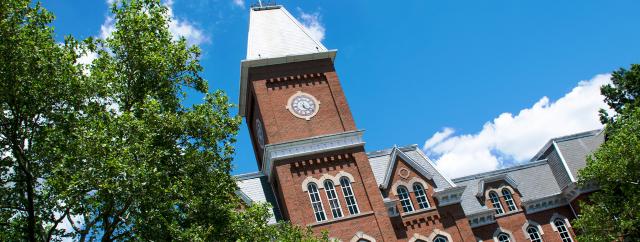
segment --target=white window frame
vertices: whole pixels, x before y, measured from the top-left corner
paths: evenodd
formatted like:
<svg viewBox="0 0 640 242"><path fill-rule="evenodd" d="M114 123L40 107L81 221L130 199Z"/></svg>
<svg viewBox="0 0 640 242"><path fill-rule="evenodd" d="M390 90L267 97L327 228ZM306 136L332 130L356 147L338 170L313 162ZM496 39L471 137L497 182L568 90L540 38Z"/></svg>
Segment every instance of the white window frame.
<svg viewBox="0 0 640 242"><path fill-rule="evenodd" d="M327 179L323 182L325 193L326 191L327 198L330 205L330 210L331 208L333 218L338 218L343 217L343 214L341 210L341 206L335 189L335 185L332 180Z"/></svg>
<svg viewBox="0 0 640 242"><path fill-rule="evenodd" d="M504 211L500 202L499 196L498 195L495 191L491 191L490 193L489 191L489 198L491 201L493 207L498 215L504 213Z"/></svg>
<svg viewBox="0 0 640 242"><path fill-rule="evenodd" d="M559 234L562 241L563 242L573 242L573 239L565 221L561 218L555 218L557 219L553 220L553 225L556 229L556 230ZM557 224L560 223L560 225Z"/></svg>
<svg viewBox="0 0 640 242"><path fill-rule="evenodd" d="M408 189L404 186L402 185L397 187L397 194L401 204L404 213L411 212L415 210L412 203Z"/></svg>
<svg viewBox="0 0 640 242"><path fill-rule="evenodd" d="M319 222L327 220L327 217L325 212L324 209L322 201L317 184L313 182L309 182L307 186L309 196L312 208L317 222Z"/></svg>
<svg viewBox="0 0 640 242"><path fill-rule="evenodd" d="M351 179L345 176L342 176L339 181L343 192L343 196L346 202L350 215L360 214L359 213L360 211L358 205L353 189L351 185Z"/></svg>
<svg viewBox="0 0 640 242"><path fill-rule="evenodd" d="M505 202L507 205L509 211L517 211L517 207L513 198L513 196L510 190L506 188L503 188L501 192L505 200Z"/></svg>
<svg viewBox="0 0 640 242"><path fill-rule="evenodd" d="M413 185L414 194L418 203L420 209L426 209L430 208L430 204L427 197L426 189L421 183L417 182L416 181Z"/></svg>
<svg viewBox="0 0 640 242"><path fill-rule="evenodd" d="M529 240L532 242L543 242L541 233L537 226L531 225L530 225L526 228L526 232L529 237ZM534 233L531 233L530 230L534 230ZM535 236L532 236L533 235ZM535 238L536 237L538 238Z"/></svg>

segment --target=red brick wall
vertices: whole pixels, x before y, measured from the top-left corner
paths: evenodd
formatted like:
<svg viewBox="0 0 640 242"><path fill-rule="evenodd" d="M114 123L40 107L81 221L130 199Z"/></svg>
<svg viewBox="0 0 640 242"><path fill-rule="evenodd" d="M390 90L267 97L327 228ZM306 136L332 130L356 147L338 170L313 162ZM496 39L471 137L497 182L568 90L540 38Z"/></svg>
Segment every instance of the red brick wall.
<svg viewBox="0 0 640 242"><path fill-rule="evenodd" d="M356 128L338 78L332 63L330 59L318 60L262 67L252 68L249 75L250 87L251 92L259 104L257 108L262 116L262 120L265 127L268 143L278 143L291 140L355 130ZM285 108L289 98L298 91L306 92L314 96L321 103L317 114L309 120L302 119L294 116ZM253 116L250 113L247 117ZM249 110L254 110L252 106Z"/></svg>
<svg viewBox="0 0 640 242"><path fill-rule="evenodd" d="M310 226L317 232L328 230L331 237L338 238L347 241L359 231L363 232L377 239L388 241L395 240L394 232L382 201L382 197L376 183L364 150L360 147L344 151L332 152L320 155L303 157L286 160L278 161L275 168L278 181L281 187L280 192L282 199L280 203L292 223L301 225ZM341 171L347 172L355 178L351 185L360 211L353 219L347 219L350 215L346 205L341 186L336 184L336 192L340 201L343 215L339 222L334 222L324 189L319 190L327 220L322 222L316 222L309 198L308 192L303 191L302 184L307 177L319 179L325 174L334 176ZM320 189L323 184L317 184Z"/></svg>

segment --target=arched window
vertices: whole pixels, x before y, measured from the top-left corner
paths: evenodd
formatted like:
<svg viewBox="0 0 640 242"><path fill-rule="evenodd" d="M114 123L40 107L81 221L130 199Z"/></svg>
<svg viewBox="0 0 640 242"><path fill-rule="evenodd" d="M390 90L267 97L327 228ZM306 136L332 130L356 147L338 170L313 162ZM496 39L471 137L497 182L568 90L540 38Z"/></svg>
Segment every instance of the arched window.
<svg viewBox="0 0 640 242"><path fill-rule="evenodd" d="M509 212L510 211L514 211L518 209L517 208L514 202L511 192L506 188L505 187L502 191L503 196L508 207Z"/></svg>
<svg viewBox="0 0 640 242"><path fill-rule="evenodd" d="M411 201L409 195L407 188L403 186L399 186L398 185L397 190L398 197L400 201L404 212L410 212L414 211L414 209Z"/></svg>
<svg viewBox="0 0 640 242"><path fill-rule="evenodd" d="M326 220L326 217L321 199L320 198L317 185L314 183L309 183L307 186L312 207L313 208L316 219L317 222Z"/></svg>
<svg viewBox="0 0 640 242"><path fill-rule="evenodd" d="M531 241L532 242L542 242L542 239L537 227L533 226L529 226L526 231L527 231L528 234Z"/></svg>
<svg viewBox="0 0 640 242"><path fill-rule="evenodd" d="M447 238L441 235L439 235L435 237L433 241L434 242L448 242Z"/></svg>
<svg viewBox="0 0 640 242"><path fill-rule="evenodd" d="M496 210L496 214L500 214L504 213L500 202L498 196L496 192L492 191L489 194L490 199L492 203L493 208Z"/></svg>
<svg viewBox="0 0 640 242"><path fill-rule="evenodd" d="M342 217L342 213L340 204L335 190L334 183L330 180L325 180L324 182L324 186L330 206L332 212L333 218L337 218Z"/></svg>
<svg viewBox="0 0 640 242"><path fill-rule="evenodd" d="M561 219L556 219L554 222L554 224L563 242L573 242L573 241L567 228L563 220Z"/></svg>
<svg viewBox="0 0 640 242"><path fill-rule="evenodd" d="M347 207L351 215L359 214L359 210L356 199L351 186L351 181L345 176L344 176L340 178L340 184L342 188L343 194L344 197L346 201Z"/></svg>
<svg viewBox="0 0 640 242"><path fill-rule="evenodd" d="M511 242L510 236L508 234L504 233L500 233L497 238L499 242Z"/></svg>
<svg viewBox="0 0 640 242"><path fill-rule="evenodd" d="M426 192L422 184L416 182L416 183L413 184L414 194L418 203L420 209L425 209L430 207L428 200L426 196Z"/></svg>

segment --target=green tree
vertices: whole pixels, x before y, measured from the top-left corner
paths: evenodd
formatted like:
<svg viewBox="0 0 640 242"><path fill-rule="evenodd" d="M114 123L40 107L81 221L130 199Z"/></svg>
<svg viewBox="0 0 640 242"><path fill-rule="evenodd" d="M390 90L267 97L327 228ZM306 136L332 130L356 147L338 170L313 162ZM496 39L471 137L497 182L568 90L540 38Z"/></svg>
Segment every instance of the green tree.
<svg viewBox="0 0 640 242"><path fill-rule="evenodd" d="M157 0L141 0L121 1L112 6L116 29L108 39L88 39L80 44L69 36L63 44L54 42L51 24L53 16L39 5L26 0L8 0L0 2L0 104L2 108L0 123L0 240L58 241L67 236L77 240L207 241L214 240L237 241L328 241L326 234L315 236L310 229L283 223L267 226L268 206L263 204L245 205L234 193L237 188L235 179L230 175L234 139L241 119L230 114L231 105L222 91L209 92L207 82L200 76L199 49L195 46L189 46L184 38L174 38L168 30L167 8ZM76 61L89 50L99 57L86 67ZM202 102L194 105L185 105L187 94L202 98ZM72 232L62 229L61 222L70 223Z"/></svg>
<svg viewBox="0 0 640 242"><path fill-rule="evenodd" d="M601 110L601 119L606 125L605 129L606 139L602 146L587 160L587 166L579 173L581 185L587 185L593 182L598 185L600 189L589 196L588 201L580 204L581 213L574 225L580 232L579 241L615 241L619 240L640 241L640 108L638 101L640 94L640 65L633 64L630 70L621 69L613 73L612 77L613 85L605 85L601 89L606 101L617 114L610 116Z"/></svg>
<svg viewBox="0 0 640 242"><path fill-rule="evenodd" d="M53 29L49 26L54 16L39 5L26 0L5 0L0 2L0 106L1 110L0 119L0 241L29 240L27 241L48 240L61 233L56 227L66 215L66 210L60 206L58 194L49 191L45 182L51 175L50 169L59 159L59 151L47 149L52 132L63 133L73 125L78 109L83 103L83 80L80 75L81 71L74 63L81 52L78 43L69 37L64 44L56 43L53 37Z"/></svg>

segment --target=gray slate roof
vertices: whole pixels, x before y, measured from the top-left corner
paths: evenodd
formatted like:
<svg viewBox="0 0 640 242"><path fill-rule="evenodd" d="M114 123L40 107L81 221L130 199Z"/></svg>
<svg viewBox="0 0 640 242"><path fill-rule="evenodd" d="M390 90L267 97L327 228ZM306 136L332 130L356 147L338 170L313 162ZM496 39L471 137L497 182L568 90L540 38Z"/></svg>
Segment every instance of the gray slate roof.
<svg viewBox="0 0 640 242"><path fill-rule="evenodd" d="M521 194L523 200L529 200L541 198L560 193L561 189L556 182L548 182L556 180L546 160L527 163L508 168L457 178L452 181L457 185L467 187L464 192L462 198L462 206L466 215L483 211L487 209L486 205L482 206L476 195L478 191L479 183L483 179L501 175L507 175L515 181L516 185L515 189Z"/></svg>
<svg viewBox="0 0 640 242"><path fill-rule="evenodd" d="M250 201L244 201L250 204L255 202L268 203L272 206L271 212L272 216L267 223L271 224L276 223L276 221L281 219L281 214L279 210L275 195L268 181L267 177L263 174L259 172L254 172L235 176L237 180L237 184L240 190L240 194L241 198L246 199L250 199Z"/></svg>
<svg viewBox="0 0 640 242"><path fill-rule="evenodd" d="M604 141L604 132L601 130L595 130L567 136L554 139L557 143L558 147L574 178L578 179L578 171L586 166L586 157L594 152Z"/></svg>
<svg viewBox="0 0 640 242"><path fill-rule="evenodd" d="M432 175L434 182L438 189L442 189L452 187L452 183L437 170L434 163L419 149L417 145L410 145L403 147L398 147L398 149L406 154L410 158ZM378 184L379 185L383 183L385 178L385 174L391 161L391 155L393 148L383 150L375 151L367 153L375 178Z"/></svg>

